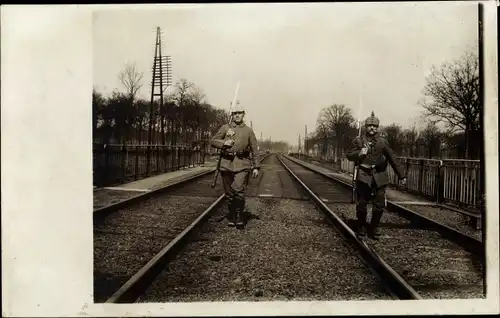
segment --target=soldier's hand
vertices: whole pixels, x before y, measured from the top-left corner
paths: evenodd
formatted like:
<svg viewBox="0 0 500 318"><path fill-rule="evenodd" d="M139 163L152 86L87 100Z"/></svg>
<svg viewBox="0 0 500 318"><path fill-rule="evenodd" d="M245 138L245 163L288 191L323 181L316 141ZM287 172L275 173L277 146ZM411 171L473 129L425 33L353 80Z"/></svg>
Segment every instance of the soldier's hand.
<svg viewBox="0 0 500 318"><path fill-rule="evenodd" d="M369 148L365 147L361 149L360 154L361 155L366 155L368 151L368 149Z"/></svg>
<svg viewBox="0 0 500 318"><path fill-rule="evenodd" d="M253 178L257 178L258 174L259 174L259 170L257 169L253 169L252 172L252 176Z"/></svg>
<svg viewBox="0 0 500 318"><path fill-rule="evenodd" d="M229 147L233 146L234 144L234 140L230 139L224 141L224 146Z"/></svg>
<svg viewBox="0 0 500 318"><path fill-rule="evenodd" d="M400 182L402 186L405 186L406 184L407 179L405 178L403 178Z"/></svg>

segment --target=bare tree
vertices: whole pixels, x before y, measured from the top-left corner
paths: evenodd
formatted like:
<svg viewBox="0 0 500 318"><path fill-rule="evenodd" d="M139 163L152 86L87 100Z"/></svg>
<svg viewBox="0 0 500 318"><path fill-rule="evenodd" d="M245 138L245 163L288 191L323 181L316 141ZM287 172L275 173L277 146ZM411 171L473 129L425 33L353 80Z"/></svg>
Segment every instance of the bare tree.
<svg viewBox="0 0 500 318"><path fill-rule="evenodd" d="M347 140L346 135L350 130L351 126L354 121L352 114L351 109L342 104L334 104L330 106L321 110L317 120L317 124L322 130L326 130L327 135L333 137L334 144L335 162L339 155L339 150L344 147Z"/></svg>
<svg viewBox="0 0 500 318"><path fill-rule="evenodd" d="M443 138L443 134L436 125L435 123L429 122L426 128L422 131L421 135L421 139L425 147L428 158L431 159L434 157L439 157L439 153L441 148L441 142Z"/></svg>
<svg viewBox="0 0 500 318"><path fill-rule="evenodd" d="M138 92L142 86L143 73L138 71L135 63L127 63L124 70L119 73L118 77L120 81L125 88L126 89L126 93L131 100L134 100Z"/></svg>
<svg viewBox="0 0 500 318"><path fill-rule="evenodd" d="M124 110L126 114L126 130L124 134L122 142L125 143L129 136L129 127L133 125L132 120L133 116L132 113L135 100L137 94L139 90L142 86L143 73L138 71L135 63L127 63L124 70L121 71L118 75L119 80L125 88L128 101L127 109L129 109Z"/></svg>
<svg viewBox="0 0 500 318"><path fill-rule="evenodd" d="M396 154L400 155L403 147L404 140L403 135L403 131L401 126L395 123L392 124L387 126L385 126L381 127L380 132L386 136L383 137L385 137L390 146Z"/></svg>
<svg viewBox="0 0 500 318"><path fill-rule="evenodd" d="M403 155L411 157L415 156L416 152L416 142L419 136L417 129L415 125L414 124L411 128L407 129L406 129L402 132L403 142Z"/></svg>
<svg viewBox="0 0 500 318"><path fill-rule="evenodd" d="M478 59L476 55L472 53L466 53L460 59L450 62L446 62L439 68L433 67L431 73L427 78L427 82L424 91L425 98L420 103L425 110L425 114L428 118L446 123L451 131L461 130L465 132L466 136L466 157L469 157L471 142L471 137L480 131L480 111L482 106L479 100L479 78Z"/></svg>

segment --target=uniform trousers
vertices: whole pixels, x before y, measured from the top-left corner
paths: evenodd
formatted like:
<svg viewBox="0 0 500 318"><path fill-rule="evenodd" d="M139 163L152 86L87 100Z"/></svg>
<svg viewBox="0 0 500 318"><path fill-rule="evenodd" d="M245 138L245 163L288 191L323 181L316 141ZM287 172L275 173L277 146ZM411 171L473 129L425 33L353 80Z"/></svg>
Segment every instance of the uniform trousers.
<svg viewBox="0 0 500 318"><path fill-rule="evenodd" d="M356 215L360 226L366 226L367 210L367 205L371 200L372 204L372 218L370 224L373 229L377 228L380 222L383 212L385 208L385 198L386 186L378 187L373 181L371 185L363 182L357 181L356 184L356 192L358 200L356 207Z"/></svg>
<svg viewBox="0 0 500 318"><path fill-rule="evenodd" d="M221 176L224 190L227 201L229 212L229 218L235 218L237 213L243 213L245 202L245 194L248 182L249 172L250 171L246 170L235 172L231 171L227 171L221 170Z"/></svg>

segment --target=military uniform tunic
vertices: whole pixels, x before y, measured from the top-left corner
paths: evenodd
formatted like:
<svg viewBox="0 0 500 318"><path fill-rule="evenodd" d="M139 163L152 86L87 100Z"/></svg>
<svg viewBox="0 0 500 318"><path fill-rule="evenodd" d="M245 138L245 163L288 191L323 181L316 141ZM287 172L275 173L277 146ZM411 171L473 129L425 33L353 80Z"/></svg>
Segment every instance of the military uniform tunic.
<svg viewBox="0 0 500 318"><path fill-rule="evenodd" d="M243 123L239 124L234 123L223 125L216 134L212 137L211 145L216 148L221 149L222 155L220 166L221 177L227 201L229 213L228 217L231 222L236 218L241 219L244 210L246 186L248 182L249 172L252 168L260 169L260 164L257 158L257 140L252 129ZM229 139L235 140L233 146L229 147L224 146L224 142Z"/></svg>
<svg viewBox="0 0 500 318"><path fill-rule="evenodd" d="M211 144L214 147L220 149L224 149L220 169L233 172L248 171L252 168L260 168L260 163L256 160L257 150L257 140L252 129L243 123L239 125L232 123L230 125L226 124L221 127L217 133L213 136ZM224 148L224 141L229 139L235 140L233 146L228 148Z"/></svg>
<svg viewBox="0 0 500 318"><path fill-rule="evenodd" d="M354 162L359 167L356 181L356 191L357 197L356 214L360 226L365 226L367 213L367 203L373 199L373 214L371 224L372 230L376 229L381 219L385 205L385 189L389 182L386 170L389 162L400 179L405 177L402 170L396 162L393 153L388 144L387 140L376 134L373 136L369 136L365 135L354 139L351 149L346 155L347 159ZM369 148L366 155L360 155L360 151L366 144Z"/></svg>
<svg viewBox="0 0 500 318"><path fill-rule="evenodd" d="M374 165L375 166L373 170L360 167L358 172L357 181L367 184L371 186L372 184L379 188L385 186L389 183L388 177L386 171L389 162L400 179L404 179L404 173L396 162L392 151L390 148L386 139L377 134L372 137L365 135L354 139L352 147L346 156L348 160L353 161L357 164L361 164L370 166ZM368 152L366 155L359 155L360 151L365 144L370 144Z"/></svg>

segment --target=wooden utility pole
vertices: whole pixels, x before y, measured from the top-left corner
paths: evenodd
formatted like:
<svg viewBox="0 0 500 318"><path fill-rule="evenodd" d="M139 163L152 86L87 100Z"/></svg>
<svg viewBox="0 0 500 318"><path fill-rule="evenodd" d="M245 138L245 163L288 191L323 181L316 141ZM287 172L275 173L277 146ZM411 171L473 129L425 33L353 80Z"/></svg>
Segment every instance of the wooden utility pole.
<svg viewBox="0 0 500 318"><path fill-rule="evenodd" d="M155 54L153 62L151 89L151 96L149 114L148 144L147 157L147 175L150 175L150 169L151 147L153 143L153 127L157 122L153 120L155 114L154 107L154 97L160 97L160 108L163 107L163 94L166 87L171 85L172 78L171 73L171 56L162 56L161 51L161 32L160 27L157 27L155 49ZM162 115L160 126L161 125L162 142L165 143L164 122Z"/></svg>
<svg viewBox="0 0 500 318"><path fill-rule="evenodd" d="M304 153L307 154L307 125L305 125L305 130L304 145Z"/></svg>

